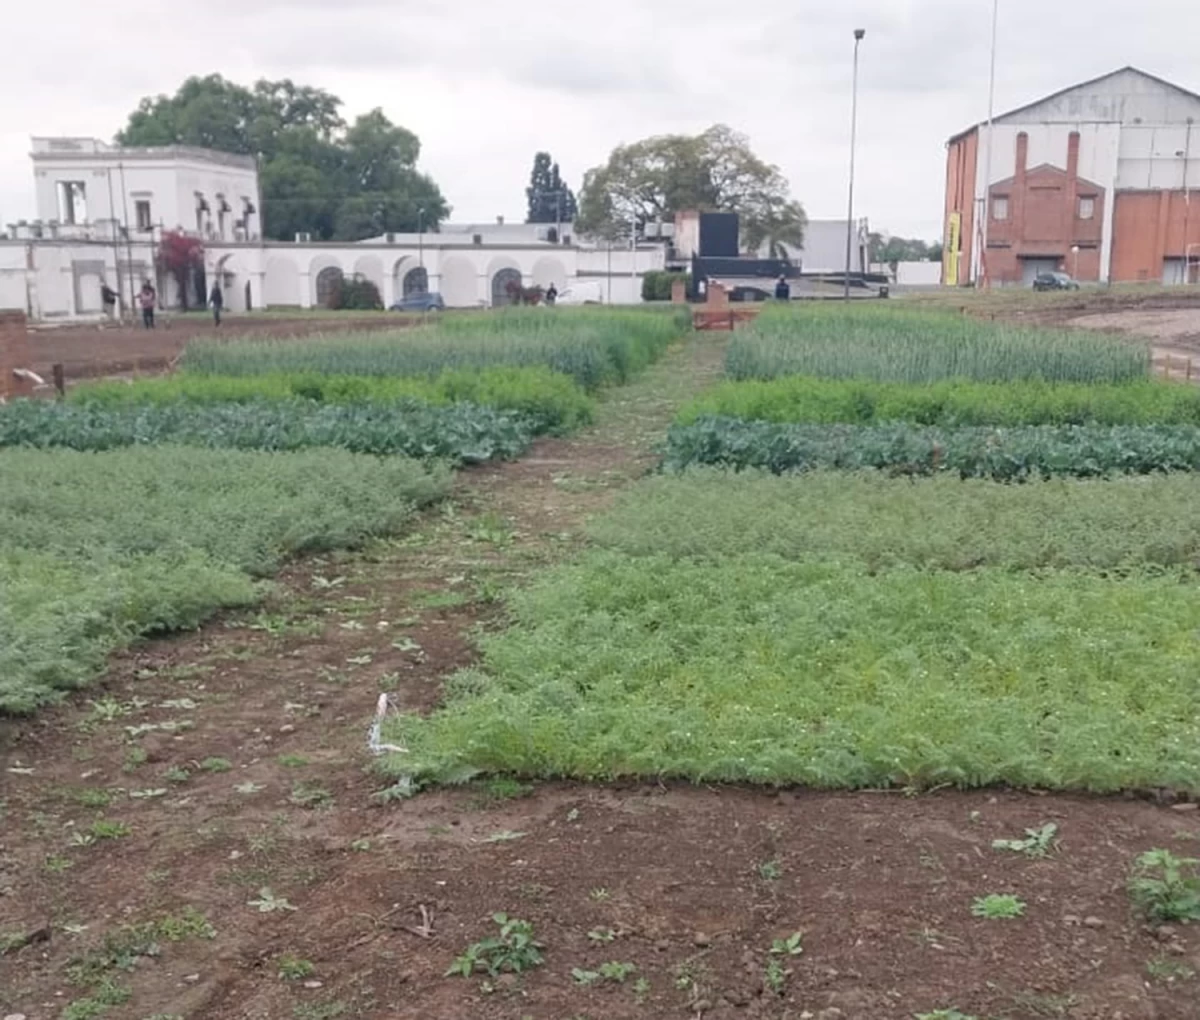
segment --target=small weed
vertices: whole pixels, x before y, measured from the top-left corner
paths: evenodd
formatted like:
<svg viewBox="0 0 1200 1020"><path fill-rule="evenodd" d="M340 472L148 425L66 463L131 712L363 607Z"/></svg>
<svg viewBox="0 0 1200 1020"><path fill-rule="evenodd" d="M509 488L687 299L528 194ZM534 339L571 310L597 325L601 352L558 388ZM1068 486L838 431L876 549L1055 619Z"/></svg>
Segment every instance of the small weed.
<svg viewBox="0 0 1200 1020"><path fill-rule="evenodd" d="M146 703L137 698L135 702L122 702L109 696L96 701L89 699L90 711L79 723L80 729L89 729L98 724L108 723L129 715L137 708L145 707Z"/></svg>
<svg viewBox="0 0 1200 1020"><path fill-rule="evenodd" d="M1151 922L1200 921L1200 860L1175 857L1169 850L1155 849L1141 855L1137 860L1128 888L1134 903Z"/></svg>
<svg viewBox="0 0 1200 1020"><path fill-rule="evenodd" d="M446 976L457 975L468 978L481 969L485 971L494 978L504 972L521 973L543 964L542 945L534 939L533 926L530 922L509 917L504 913L492 914L492 919L499 929L498 935L469 945L463 954L457 958L446 972Z"/></svg>
<svg viewBox="0 0 1200 1020"><path fill-rule="evenodd" d="M147 800L160 798L167 795L168 791L166 788L145 788L147 789L130 790L128 795L131 799L138 800Z"/></svg>
<svg viewBox="0 0 1200 1020"><path fill-rule="evenodd" d="M289 800L294 805L308 809L324 808L333 805L333 796L329 791L320 785L303 782L294 784Z"/></svg>
<svg viewBox="0 0 1200 1020"><path fill-rule="evenodd" d="M310 760L305 756L297 754L285 754L278 756L277 761L280 766L287 768L297 768L306 766L310 764Z"/></svg>
<svg viewBox="0 0 1200 1020"><path fill-rule="evenodd" d="M350 845L350 849L357 852L365 852L370 851L372 845L370 840L366 838L354 840Z"/></svg>
<svg viewBox="0 0 1200 1020"><path fill-rule="evenodd" d="M802 955L803 951L802 939L804 933L796 932L785 939L778 939L774 940L770 949L770 954L774 956L789 956L793 957Z"/></svg>
<svg viewBox="0 0 1200 1020"><path fill-rule="evenodd" d="M131 830L127 824L117 821L98 819L92 823L86 831L94 840L110 840L123 838L129 835Z"/></svg>
<svg viewBox="0 0 1200 1020"><path fill-rule="evenodd" d="M370 665L373 661L373 655L370 653L364 653L357 656L349 657L345 660L348 664L355 666L363 666Z"/></svg>
<svg viewBox="0 0 1200 1020"><path fill-rule="evenodd" d="M346 1012L350 1008L346 1003L335 999L327 999L317 1002L299 1004L293 1008L293 1017L297 1020L335 1020Z"/></svg>
<svg viewBox="0 0 1200 1020"><path fill-rule="evenodd" d="M623 984L629 975L637 969L635 964L612 961L601 964L599 968L600 975L604 980Z"/></svg>
<svg viewBox="0 0 1200 1020"><path fill-rule="evenodd" d="M0 955L6 954L23 947L27 944L28 938L25 934L17 932L0 932Z"/></svg>
<svg viewBox="0 0 1200 1020"><path fill-rule="evenodd" d="M146 762L148 758L148 752L143 748L139 746L135 746L128 749L125 756L125 762L123 766L123 771L127 772L131 772Z"/></svg>
<svg viewBox="0 0 1200 1020"><path fill-rule="evenodd" d="M778 881L782 876L782 868L778 860L769 860L763 862L758 865L757 870L760 877L765 881Z"/></svg>
<svg viewBox="0 0 1200 1020"><path fill-rule="evenodd" d="M233 763L224 757L208 757L199 763L199 770L211 773L223 773L233 770Z"/></svg>
<svg viewBox="0 0 1200 1020"><path fill-rule="evenodd" d="M651 990L650 982L644 977L639 977L633 986L633 993L637 1002L641 1005L648 996Z"/></svg>
<svg viewBox="0 0 1200 1020"><path fill-rule="evenodd" d="M418 653L423 651L422 646L417 642L411 638L406 636L401 636L392 641L392 647L397 650L403 652L413 652Z"/></svg>
<svg viewBox="0 0 1200 1020"><path fill-rule="evenodd" d="M971 911L974 916L989 919L1011 919L1023 916L1025 911L1025 903L1015 896L1007 894L991 894L987 896L976 898L972 905Z"/></svg>
<svg viewBox="0 0 1200 1020"><path fill-rule="evenodd" d="M265 787L252 781L245 781L234 786L234 791L242 795L251 795L259 792Z"/></svg>
<svg viewBox="0 0 1200 1020"><path fill-rule="evenodd" d="M179 784L185 783L190 780L191 774L188 769L181 766L172 766L163 772L163 778L170 783Z"/></svg>
<svg viewBox="0 0 1200 1020"><path fill-rule="evenodd" d="M112 803L116 795L113 791L106 789L85 787L71 791L70 796L81 806L100 809L105 808Z"/></svg>
<svg viewBox="0 0 1200 1020"><path fill-rule="evenodd" d="M594 888L589 891L589 898L595 902L606 902L611 899L611 895L608 889L602 887Z"/></svg>
<svg viewBox="0 0 1200 1020"><path fill-rule="evenodd" d="M765 987L777 996L782 996L786 986L787 978L792 974L791 970L785 967L781 959L777 957L771 957L768 961L764 970L763 981Z"/></svg>
<svg viewBox="0 0 1200 1020"><path fill-rule="evenodd" d="M128 1002L132 994L129 989L115 983L110 979L105 979L94 988L89 996L73 1001L66 1006L61 1014L61 1020L92 1020L105 1014L111 1008Z"/></svg>
<svg viewBox="0 0 1200 1020"><path fill-rule="evenodd" d="M379 690L383 692L394 692L400 687L401 679L399 673L385 673L377 679L377 685Z"/></svg>
<svg viewBox="0 0 1200 1020"><path fill-rule="evenodd" d="M592 930L587 933L588 938L594 942L601 943L611 943L617 937L617 933L611 928L604 928L602 929L596 929Z"/></svg>
<svg viewBox="0 0 1200 1020"><path fill-rule="evenodd" d="M373 794L371 799L379 803L386 804L398 801L411 799L418 792L417 787L408 779L404 779L389 787Z"/></svg>
<svg viewBox="0 0 1200 1020"><path fill-rule="evenodd" d="M53 874L60 874L73 866L74 862L68 858L58 855L51 855L46 857L43 866L46 871Z"/></svg>
<svg viewBox="0 0 1200 1020"><path fill-rule="evenodd" d="M578 968L573 968L571 972L573 978L577 984L586 986L599 981L601 976L598 971L589 971Z"/></svg>
<svg viewBox="0 0 1200 1020"><path fill-rule="evenodd" d="M296 907L285 898L277 897L269 887L263 886L258 891L258 899L248 901L247 905L253 907L260 913L266 913L296 911Z"/></svg>
<svg viewBox="0 0 1200 1020"><path fill-rule="evenodd" d="M1070 994L1061 996L1028 991L1016 993L1011 998L1014 1007L1026 1014L1038 1017L1053 1018L1065 1017L1071 1009L1079 1003L1076 997Z"/></svg>
<svg viewBox="0 0 1200 1020"><path fill-rule="evenodd" d="M527 833L518 831L506 830L502 830L487 837L483 842L488 843L512 842L525 837Z"/></svg>
<svg viewBox="0 0 1200 1020"><path fill-rule="evenodd" d="M926 1013L915 1014L915 1020L977 1020L977 1018L971 1015L964 1014L956 1009L950 1009L946 1010L938 1010Z"/></svg>
<svg viewBox="0 0 1200 1020"><path fill-rule="evenodd" d="M299 980L309 977L315 970L314 965L309 961L290 954L285 954L278 960L278 974L281 979L290 981Z"/></svg>
<svg viewBox="0 0 1200 1020"><path fill-rule="evenodd" d="M1148 961L1146 969L1149 976L1156 980L1171 983L1189 980L1196 976L1196 971L1191 967L1179 961L1164 956L1160 956Z"/></svg>
<svg viewBox="0 0 1200 1020"><path fill-rule="evenodd" d="M1056 837L1059 827L1054 823L1048 823L1038 828L1025 830L1026 838L1015 840L998 839L993 841L992 845L993 849L1009 851L1024 854L1029 857L1040 858L1046 857L1056 845Z"/></svg>

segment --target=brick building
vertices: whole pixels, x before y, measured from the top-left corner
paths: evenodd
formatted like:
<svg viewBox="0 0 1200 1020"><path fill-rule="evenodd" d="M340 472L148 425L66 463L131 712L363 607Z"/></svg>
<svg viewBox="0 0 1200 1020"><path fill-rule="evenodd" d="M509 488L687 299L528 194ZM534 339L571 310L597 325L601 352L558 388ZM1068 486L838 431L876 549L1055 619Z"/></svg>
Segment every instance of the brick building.
<svg viewBox="0 0 1200 1020"><path fill-rule="evenodd" d="M1200 130L1192 131L1200 117L1200 96L1129 66L994 118L988 167L988 125L978 124L948 141L943 281L950 285L970 285L983 278L993 285L1028 285L1039 271L1062 270L1083 281L1184 283L1200 281L1200 194L1191 195L1200 188ZM981 217L990 190L990 213L986 226Z"/></svg>

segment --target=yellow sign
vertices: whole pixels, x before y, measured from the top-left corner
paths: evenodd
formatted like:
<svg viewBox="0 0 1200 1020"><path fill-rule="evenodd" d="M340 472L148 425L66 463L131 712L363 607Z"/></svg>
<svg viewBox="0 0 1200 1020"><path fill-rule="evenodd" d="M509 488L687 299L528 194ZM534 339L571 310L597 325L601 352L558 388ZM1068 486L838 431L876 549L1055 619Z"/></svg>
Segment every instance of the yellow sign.
<svg viewBox="0 0 1200 1020"><path fill-rule="evenodd" d="M943 257L943 285L950 286L958 286L961 232L961 213L955 212L950 214L948 221L947 239Z"/></svg>

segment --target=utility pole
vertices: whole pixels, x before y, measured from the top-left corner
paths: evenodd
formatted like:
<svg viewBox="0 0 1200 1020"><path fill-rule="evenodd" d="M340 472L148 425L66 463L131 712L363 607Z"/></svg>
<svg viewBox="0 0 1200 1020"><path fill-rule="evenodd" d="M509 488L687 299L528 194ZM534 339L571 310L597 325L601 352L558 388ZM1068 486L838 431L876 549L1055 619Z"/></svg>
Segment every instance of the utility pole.
<svg viewBox="0 0 1200 1020"><path fill-rule="evenodd" d="M424 271L423 234L424 226L425 208L421 206L418 210L418 233L419 255L419 267ZM427 276L423 287L423 291L428 291Z"/></svg>
<svg viewBox="0 0 1200 1020"><path fill-rule="evenodd" d="M850 278L852 263L853 240L855 232L854 215L854 195L857 121L859 48L866 33L865 29L855 29L854 34L854 46L852 96L848 217L846 245L846 257L844 287L844 300L850 301Z"/></svg>
<svg viewBox="0 0 1200 1020"><path fill-rule="evenodd" d="M130 285L130 306L131 314L136 305L136 294L133 267L133 257L132 242L128 224L127 192L125 181L123 162L118 162L118 168L119 172L123 214L122 229L125 238L128 266L128 274Z"/></svg>
<svg viewBox="0 0 1200 1020"><path fill-rule="evenodd" d="M116 293L121 296L122 303L124 303L124 292L122 284L122 276L120 264L120 257L119 232L117 228L117 223L111 173L111 165L106 170L108 193L110 205L110 223L112 227L112 237L114 256L114 264L116 275ZM132 305L127 310L132 316Z"/></svg>
<svg viewBox="0 0 1200 1020"><path fill-rule="evenodd" d="M980 239L980 247L978 267L976 275L976 288L983 288L989 283L986 263L991 211L990 179L992 171L993 137L998 26L999 0L993 0L993 12L991 42L990 73L987 130L987 136L985 144L985 160L983 178L984 194L981 225L977 235Z"/></svg>

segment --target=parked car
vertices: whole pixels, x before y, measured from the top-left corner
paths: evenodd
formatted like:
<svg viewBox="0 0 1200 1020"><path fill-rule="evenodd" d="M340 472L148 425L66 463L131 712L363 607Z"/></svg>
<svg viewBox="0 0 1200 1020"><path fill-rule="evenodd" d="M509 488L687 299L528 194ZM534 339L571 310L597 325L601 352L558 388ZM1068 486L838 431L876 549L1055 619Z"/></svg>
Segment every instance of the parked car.
<svg viewBox="0 0 1200 1020"><path fill-rule="evenodd" d="M442 296L437 292L420 292L407 295L393 304L390 310L400 312L436 312L444 310L445 306Z"/></svg>
<svg viewBox="0 0 1200 1020"><path fill-rule="evenodd" d="M1033 281L1033 290L1038 291L1079 290L1079 284L1064 272L1044 272L1038 274Z"/></svg>
<svg viewBox="0 0 1200 1020"><path fill-rule="evenodd" d="M584 282L577 282L564 288L559 292L555 304L561 306L574 306L603 303L603 292L600 282L586 281Z"/></svg>
<svg viewBox="0 0 1200 1020"><path fill-rule="evenodd" d="M760 302L765 301L772 297L772 292L765 289L748 285L739 285L729 291L728 298L730 302Z"/></svg>

